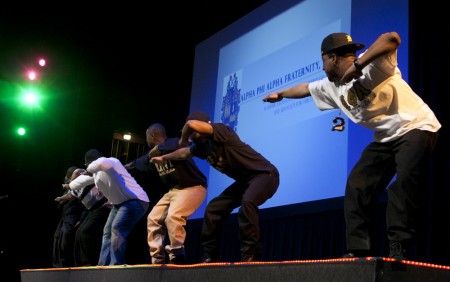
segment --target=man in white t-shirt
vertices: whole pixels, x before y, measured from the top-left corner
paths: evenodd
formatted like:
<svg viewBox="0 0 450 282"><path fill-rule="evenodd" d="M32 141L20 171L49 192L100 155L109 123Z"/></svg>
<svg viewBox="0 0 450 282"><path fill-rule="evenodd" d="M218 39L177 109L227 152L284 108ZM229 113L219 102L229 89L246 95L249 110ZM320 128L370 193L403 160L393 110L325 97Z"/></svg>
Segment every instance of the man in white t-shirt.
<svg viewBox="0 0 450 282"><path fill-rule="evenodd" d="M113 205L103 231L102 247L98 264L102 266L109 265L118 265L125 264L125 253L128 236L135 226L146 213L149 206L149 199L144 189L139 185L135 179L118 159L111 157L107 158L102 156L101 152L96 149L91 149L85 153L86 170L88 174L93 176L91 181L108 200ZM91 183L84 183L88 185Z"/></svg>
<svg viewBox="0 0 450 282"><path fill-rule="evenodd" d="M272 103L280 101L284 98L304 98L311 95L319 110L339 109L352 121L374 131L374 142L369 143L348 177L346 187L344 209L346 224L346 234L347 252L343 257L361 257L371 255L371 218L380 195L388 187L388 198L386 218L390 252L389 257L399 260L405 259L407 246L415 239L420 173L421 165L427 156L433 151L441 125L430 108L410 87L402 77L397 64L397 49L401 42L400 36L395 32L384 33L363 53L358 58L355 53L364 48L363 44L354 42L349 34L340 32L331 34L323 39L321 48L323 67L327 77L310 83L304 83L267 95L262 101Z"/></svg>

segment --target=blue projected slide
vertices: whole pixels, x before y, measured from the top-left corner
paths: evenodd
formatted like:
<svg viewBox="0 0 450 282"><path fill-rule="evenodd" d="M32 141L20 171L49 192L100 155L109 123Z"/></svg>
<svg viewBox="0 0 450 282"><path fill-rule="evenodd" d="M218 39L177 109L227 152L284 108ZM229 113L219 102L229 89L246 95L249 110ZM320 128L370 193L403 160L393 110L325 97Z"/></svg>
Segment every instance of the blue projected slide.
<svg viewBox="0 0 450 282"><path fill-rule="evenodd" d="M320 49L322 39L331 32L346 32L351 34L354 40L369 45L383 32L395 30L403 37L403 46L407 37L407 1L400 1L394 6L386 0L376 2L376 8L391 13L394 8L397 22L399 16L404 18L404 26L390 25L385 19L386 30L376 17L384 17L379 13L365 17L363 23L355 22L351 15L366 10L375 5L369 1L333 0L295 1L291 0L270 1L197 46L196 50L191 105L191 111L200 110L207 112L214 122L222 122L231 126L239 135L243 141L249 144L274 164L280 171L281 180L278 192L260 208L266 208L339 197L343 196L347 175L362 150L372 139L372 132L356 126L337 110L319 111L311 97L303 99L286 99L274 104L262 102L262 98L274 91L290 87L299 83L324 78ZM224 190L233 180L210 167L204 160L195 160L208 177L208 195L205 204ZM333 131L333 118L340 116L346 120L345 131ZM406 51L401 50L398 57L403 72L407 66L401 59L407 57ZM204 209L199 209L193 217L202 217ZM369 24L377 29L366 29Z"/></svg>

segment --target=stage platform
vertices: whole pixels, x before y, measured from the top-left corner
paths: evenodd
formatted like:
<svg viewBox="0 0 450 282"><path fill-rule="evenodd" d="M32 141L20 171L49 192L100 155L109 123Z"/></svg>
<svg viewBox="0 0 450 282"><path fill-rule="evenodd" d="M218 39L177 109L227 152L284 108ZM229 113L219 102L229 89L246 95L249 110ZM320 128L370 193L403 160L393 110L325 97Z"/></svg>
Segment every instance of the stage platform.
<svg viewBox="0 0 450 282"><path fill-rule="evenodd" d="M336 259L324 260L298 261L263 262L257 262L245 263L241 262L225 263L204 263L185 265L175 265L171 264L157 265L150 264L142 265L127 265L119 266L37 269L24 269L20 271L21 282L97 282L101 281L114 282L122 282L126 281L137 282L143 281L150 282L168 282L173 281L196 282L204 282L246 281L250 282L295 281L321 282L326 281L358 282L385 281L400 282L404 281L413 282L433 281L446 282L450 281L450 266L445 266L409 261L397 261L388 258L369 257L365 258Z"/></svg>

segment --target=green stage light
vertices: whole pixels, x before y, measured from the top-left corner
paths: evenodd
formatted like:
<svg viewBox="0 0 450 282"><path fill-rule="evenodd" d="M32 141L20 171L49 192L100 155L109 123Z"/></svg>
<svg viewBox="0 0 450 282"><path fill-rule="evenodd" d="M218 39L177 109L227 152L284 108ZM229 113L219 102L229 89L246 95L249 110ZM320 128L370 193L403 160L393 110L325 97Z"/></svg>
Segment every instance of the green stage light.
<svg viewBox="0 0 450 282"><path fill-rule="evenodd" d="M39 94L34 89L30 89L22 92L21 99L22 104L23 104L30 107L35 107L39 106L40 99L41 99Z"/></svg>
<svg viewBox="0 0 450 282"><path fill-rule="evenodd" d="M17 130L17 134L21 136L24 136L26 133L26 129L23 127L19 127Z"/></svg>
<svg viewBox="0 0 450 282"><path fill-rule="evenodd" d="M24 99L25 103L32 105L32 104L36 104L38 99L35 93L29 92L24 95Z"/></svg>

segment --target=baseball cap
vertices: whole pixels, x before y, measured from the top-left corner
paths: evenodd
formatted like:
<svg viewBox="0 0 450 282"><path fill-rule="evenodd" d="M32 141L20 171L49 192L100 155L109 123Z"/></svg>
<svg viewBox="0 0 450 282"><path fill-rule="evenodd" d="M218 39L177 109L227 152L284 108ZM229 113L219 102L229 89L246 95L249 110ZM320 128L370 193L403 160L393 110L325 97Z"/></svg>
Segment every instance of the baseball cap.
<svg viewBox="0 0 450 282"><path fill-rule="evenodd" d="M353 46L354 51L356 51L360 50L365 47L365 45L361 43L353 42L353 41L350 35L346 33L341 32L339 33L334 33L330 34L324 38L321 45L321 49L322 55L329 53L337 49L345 47L352 48Z"/></svg>
<svg viewBox="0 0 450 282"><path fill-rule="evenodd" d="M209 122L211 121L209 116L205 113L200 111L196 111L191 113L187 116L186 121L191 120L197 120L210 123Z"/></svg>

